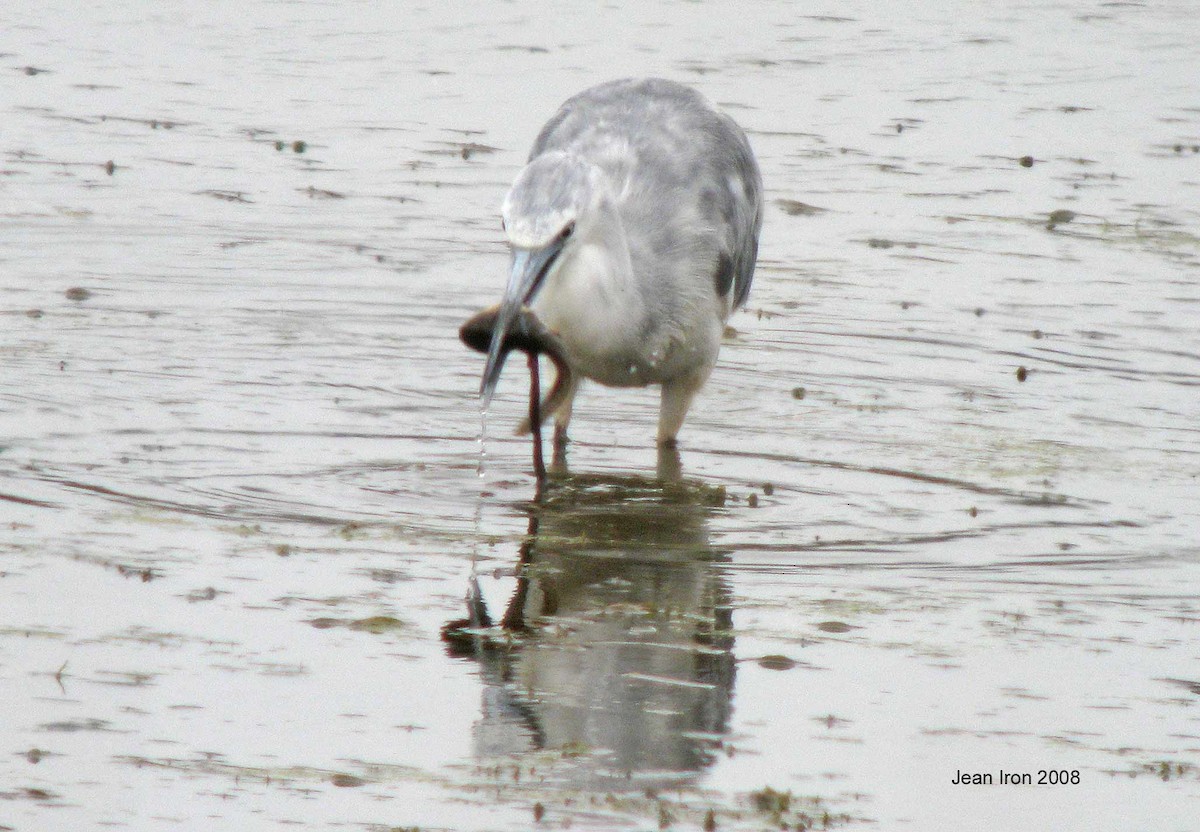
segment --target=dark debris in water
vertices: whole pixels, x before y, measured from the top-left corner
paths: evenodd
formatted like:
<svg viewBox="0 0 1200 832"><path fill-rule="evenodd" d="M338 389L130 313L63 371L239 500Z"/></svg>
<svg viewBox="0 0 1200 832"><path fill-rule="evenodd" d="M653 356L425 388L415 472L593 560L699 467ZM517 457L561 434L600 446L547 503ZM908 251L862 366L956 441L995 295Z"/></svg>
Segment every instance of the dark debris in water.
<svg viewBox="0 0 1200 832"><path fill-rule="evenodd" d="M919 244L911 241L897 241L884 238L869 238L865 241L868 247L876 249L890 249L896 247L901 247L907 249L915 249L919 247Z"/></svg>
<svg viewBox="0 0 1200 832"><path fill-rule="evenodd" d="M1189 779L1196 780L1198 772L1196 766L1185 762L1177 762L1162 760L1143 765L1143 771L1153 774L1165 782L1173 780Z"/></svg>
<svg viewBox="0 0 1200 832"><path fill-rule="evenodd" d="M829 210L800 201L791 199L782 198L775 201L782 211L789 216L813 216L825 213Z"/></svg>
<svg viewBox="0 0 1200 832"><path fill-rule="evenodd" d="M32 748L22 754L23 757L31 764L35 765L41 762L46 756L51 756L52 752L48 752L44 750L36 748Z"/></svg>
<svg viewBox="0 0 1200 832"><path fill-rule="evenodd" d="M475 142L439 142L436 149L423 151L425 155L446 156L456 156L468 162L474 155L488 155L498 152L500 148Z"/></svg>
<svg viewBox="0 0 1200 832"><path fill-rule="evenodd" d="M757 661L758 665L765 669L779 671L786 671L794 668L798 665L795 660L783 655L777 654L761 656Z"/></svg>
<svg viewBox="0 0 1200 832"><path fill-rule="evenodd" d="M840 621L827 621L818 623L816 628L823 632L839 634L849 632L855 628L850 625Z"/></svg>
<svg viewBox="0 0 1200 832"><path fill-rule="evenodd" d="M351 630L376 634L401 631L407 629L408 625L395 617L380 615L351 621L347 626Z"/></svg>
<svg viewBox="0 0 1200 832"><path fill-rule="evenodd" d="M360 787L367 784L368 781L360 777L354 775L342 773L335 773L330 778L331 785L341 788L351 788Z"/></svg>
<svg viewBox="0 0 1200 832"><path fill-rule="evenodd" d="M768 786L758 791L752 792L748 795L748 801L754 812L767 818L773 828L802 830L827 829L850 822L852 818L848 814L831 813L820 798L795 796L790 790L782 791Z"/></svg>
<svg viewBox="0 0 1200 832"><path fill-rule="evenodd" d="M44 723L38 726L39 730L60 733L72 733L86 731L107 731L111 730L109 722L98 718L82 718L84 719L67 720Z"/></svg>
<svg viewBox="0 0 1200 832"><path fill-rule="evenodd" d="M247 204L252 204L254 201L247 196L245 192L218 189L205 189L194 193L197 195L209 196L223 201Z"/></svg>
<svg viewBox="0 0 1200 832"><path fill-rule="evenodd" d="M494 47L496 51L513 52L526 52L532 54L547 54L551 51L546 47L534 45L503 44Z"/></svg>
<svg viewBox="0 0 1200 832"><path fill-rule="evenodd" d="M133 577L139 579L143 582L148 582L161 575L152 568L148 567L134 567L121 564L117 564L115 567L118 573L125 577Z"/></svg>
<svg viewBox="0 0 1200 832"><path fill-rule="evenodd" d="M380 615L359 619L345 619L330 617L321 617L308 620L309 624L315 628L320 629L346 628L353 631L366 632L379 635L391 632L397 632L409 629L409 625L399 619L389 616Z"/></svg>
<svg viewBox="0 0 1200 832"><path fill-rule="evenodd" d="M268 767L239 765L225 761L220 754L206 753L191 759L167 758L151 758L139 756L117 756L114 761L140 768L149 768L190 774L223 777L237 783L252 781L288 789L296 789L308 795L314 785L327 783L339 788L358 788L371 783L390 782L411 777L417 770L404 766L367 763L351 760L347 762L359 768L359 773L336 771L301 765Z"/></svg>
<svg viewBox="0 0 1200 832"><path fill-rule="evenodd" d="M1064 225L1073 221L1077 215L1072 211L1065 209L1059 209L1050 213L1045 228L1052 232L1058 225Z"/></svg>
<svg viewBox="0 0 1200 832"><path fill-rule="evenodd" d="M183 126L190 126L191 122L186 122L175 120L133 117L109 115L102 115L99 117L101 122L112 121L145 125L155 130L160 129L169 130Z"/></svg>
<svg viewBox="0 0 1200 832"><path fill-rule="evenodd" d="M7 791L0 791L0 799L13 801L22 800L27 800L39 802L47 802L57 800L59 795L51 791L36 787L20 787L15 789ZM8 829L12 827L5 826L0 828Z"/></svg>
<svg viewBox="0 0 1200 832"><path fill-rule="evenodd" d="M593 812L595 818L620 817L626 825L642 828L679 829L701 829L710 832L720 829L781 829L802 831L831 829L864 820L843 812L835 812L825 799L770 787L734 795L732 803L715 804L707 793L681 788L600 792L546 786L556 781L556 772L560 767L569 771L579 756L591 753L590 749L580 747L555 751L547 750L513 762L478 767L475 780L487 782L477 788L492 802L531 806L534 824L550 824L560 815L565 818L578 817L581 810Z"/></svg>
<svg viewBox="0 0 1200 832"><path fill-rule="evenodd" d="M1170 684L1181 687L1193 694L1200 696L1200 680L1191 680L1167 677L1157 680Z"/></svg>
<svg viewBox="0 0 1200 832"><path fill-rule="evenodd" d="M301 193L305 194L312 199L346 199L345 193L330 190L317 188L313 186L306 187L308 188L299 189Z"/></svg>

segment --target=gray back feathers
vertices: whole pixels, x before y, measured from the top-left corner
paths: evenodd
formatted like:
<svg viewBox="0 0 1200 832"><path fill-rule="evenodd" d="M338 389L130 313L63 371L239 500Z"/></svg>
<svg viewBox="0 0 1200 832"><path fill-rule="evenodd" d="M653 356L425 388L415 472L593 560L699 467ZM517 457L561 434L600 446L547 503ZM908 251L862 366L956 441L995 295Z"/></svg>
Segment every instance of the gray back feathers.
<svg viewBox="0 0 1200 832"><path fill-rule="evenodd" d="M594 87L567 100L536 138L529 160L559 150L582 158L606 173L626 229L633 229L630 252L635 271L646 264L669 262L674 255L708 263L718 296L732 295L733 309L745 303L753 277L762 212L762 181L746 136L733 120L714 109L702 95L684 85L661 79L622 79Z"/></svg>

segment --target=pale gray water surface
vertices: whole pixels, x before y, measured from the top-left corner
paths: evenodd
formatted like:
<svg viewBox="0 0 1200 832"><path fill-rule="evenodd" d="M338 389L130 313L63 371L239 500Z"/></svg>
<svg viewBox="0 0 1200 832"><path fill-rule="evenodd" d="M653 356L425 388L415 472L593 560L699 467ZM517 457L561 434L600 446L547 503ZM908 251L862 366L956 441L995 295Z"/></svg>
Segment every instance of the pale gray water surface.
<svg viewBox="0 0 1200 832"><path fill-rule="evenodd" d="M379 9L335 3L13 5L0 32L0 827L16 829L529 829L626 829L715 828L1028 829L1195 829L1200 801L1200 91L1194 3L882 4L610 4L594 12L554 13L525 0L502 5L405 4ZM744 124L761 162L769 200L755 290L682 434L683 482L655 484L652 392L589 390L579 402L569 478L531 518L529 443L509 435L524 406L524 370L513 361L490 415L485 479L479 479L478 357L457 344L456 325L500 294L506 261L496 210L539 126L567 95L612 76L656 73L695 84ZM951 786L957 772L999 773L1078 772L1077 784ZM477 626L449 643L441 635L473 590Z"/></svg>

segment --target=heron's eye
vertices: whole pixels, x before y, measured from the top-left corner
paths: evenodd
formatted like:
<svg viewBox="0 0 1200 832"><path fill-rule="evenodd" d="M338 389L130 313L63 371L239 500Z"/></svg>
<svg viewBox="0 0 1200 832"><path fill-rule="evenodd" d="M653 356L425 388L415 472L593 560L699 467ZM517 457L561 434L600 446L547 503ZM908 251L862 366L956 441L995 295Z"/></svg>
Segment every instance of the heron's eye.
<svg viewBox="0 0 1200 832"><path fill-rule="evenodd" d="M575 222L573 221L566 225L563 229L560 234L560 239L565 240L571 236L575 228Z"/></svg>

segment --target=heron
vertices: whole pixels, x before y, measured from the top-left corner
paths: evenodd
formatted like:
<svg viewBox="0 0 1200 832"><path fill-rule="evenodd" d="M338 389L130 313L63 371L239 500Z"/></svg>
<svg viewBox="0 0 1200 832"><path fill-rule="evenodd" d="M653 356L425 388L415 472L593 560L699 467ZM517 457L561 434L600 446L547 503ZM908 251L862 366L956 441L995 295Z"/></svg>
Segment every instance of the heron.
<svg viewBox="0 0 1200 832"><path fill-rule="evenodd" d="M500 304L485 315L491 329L480 392L484 408L491 402L508 351L518 347L533 356L544 341L556 363L558 377L546 401L531 401L530 420L554 417L556 449L565 445L576 394L584 378L615 387L661 385L657 440L660 447L673 448L693 399L713 371L728 317L747 300L755 268L763 207L761 173L744 131L696 90L668 79L630 78L599 84L568 99L542 129L502 205L502 224L511 252L509 275ZM513 338L513 328L534 337Z"/></svg>

